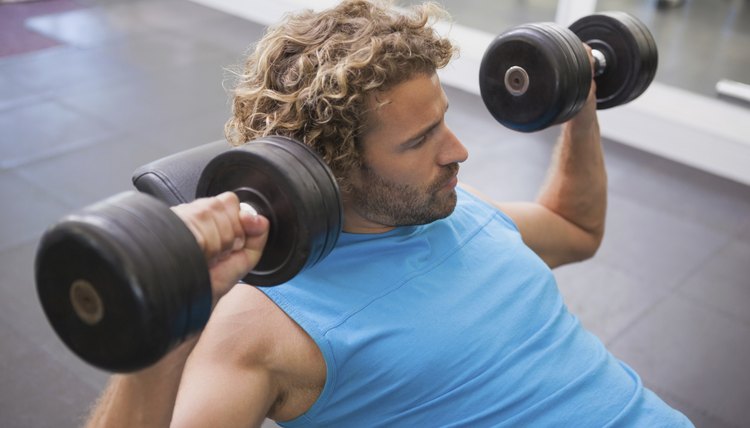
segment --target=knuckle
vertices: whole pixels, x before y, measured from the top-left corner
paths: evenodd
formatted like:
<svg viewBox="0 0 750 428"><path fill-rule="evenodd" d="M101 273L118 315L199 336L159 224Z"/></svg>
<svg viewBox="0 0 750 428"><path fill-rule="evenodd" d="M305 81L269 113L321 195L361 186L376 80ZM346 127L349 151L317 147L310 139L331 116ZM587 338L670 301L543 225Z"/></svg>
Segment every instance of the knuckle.
<svg viewBox="0 0 750 428"><path fill-rule="evenodd" d="M237 196L232 192L225 192L218 195L214 198L216 202L224 207L229 207L235 204L239 205L239 200Z"/></svg>
<svg viewBox="0 0 750 428"><path fill-rule="evenodd" d="M224 205L219 197L213 197L206 200L208 205L207 208L212 211L219 212L223 210L224 209Z"/></svg>

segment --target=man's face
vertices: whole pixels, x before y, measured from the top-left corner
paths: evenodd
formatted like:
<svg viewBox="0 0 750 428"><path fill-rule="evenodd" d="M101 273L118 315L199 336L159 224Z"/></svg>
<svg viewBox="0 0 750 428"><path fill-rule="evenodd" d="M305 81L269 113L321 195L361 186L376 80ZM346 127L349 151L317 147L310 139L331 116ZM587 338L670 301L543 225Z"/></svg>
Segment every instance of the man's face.
<svg viewBox="0 0 750 428"><path fill-rule="evenodd" d="M352 191L344 195L345 205L345 230L352 232L381 232L396 226L423 224L448 216L455 207L458 164L466 159L468 155L465 148L445 124L444 117L449 103L436 74L417 76L386 91L373 95L369 101L370 110L367 130L362 137L363 167L351 175Z"/></svg>

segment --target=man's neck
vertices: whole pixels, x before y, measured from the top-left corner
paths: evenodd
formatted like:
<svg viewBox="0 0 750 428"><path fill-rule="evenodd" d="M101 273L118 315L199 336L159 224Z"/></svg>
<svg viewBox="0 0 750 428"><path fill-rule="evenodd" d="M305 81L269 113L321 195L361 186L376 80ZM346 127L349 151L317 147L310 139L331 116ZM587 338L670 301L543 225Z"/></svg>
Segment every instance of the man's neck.
<svg viewBox="0 0 750 428"><path fill-rule="evenodd" d="M395 229L395 227L378 223L368 219L361 215L353 208L345 202L343 211L344 215L343 227L343 231L348 233L367 234L371 234L384 233Z"/></svg>

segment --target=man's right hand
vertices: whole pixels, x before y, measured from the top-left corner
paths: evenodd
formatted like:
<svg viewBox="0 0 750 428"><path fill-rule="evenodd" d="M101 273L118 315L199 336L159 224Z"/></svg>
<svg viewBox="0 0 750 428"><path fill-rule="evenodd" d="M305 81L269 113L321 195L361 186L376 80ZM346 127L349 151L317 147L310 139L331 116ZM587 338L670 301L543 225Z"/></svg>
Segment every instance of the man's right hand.
<svg viewBox="0 0 750 428"><path fill-rule="evenodd" d="M213 305L256 265L260 258L268 236L269 224L267 219L240 209L240 201L233 192L226 192L214 197L198 199L192 202L171 208L185 223L194 235L205 255L210 271L213 300Z"/></svg>

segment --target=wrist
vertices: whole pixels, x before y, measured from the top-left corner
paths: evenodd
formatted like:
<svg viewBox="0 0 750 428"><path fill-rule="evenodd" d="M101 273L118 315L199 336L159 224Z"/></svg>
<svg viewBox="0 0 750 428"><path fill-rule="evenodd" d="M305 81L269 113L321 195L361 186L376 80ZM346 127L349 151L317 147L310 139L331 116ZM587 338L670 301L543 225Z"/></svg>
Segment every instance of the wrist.
<svg viewBox="0 0 750 428"><path fill-rule="evenodd" d="M600 134L599 124L595 108L589 111L588 106L573 118L564 124L563 129L563 135L569 138L573 141L578 141L582 139L588 140L593 137L598 141Z"/></svg>

